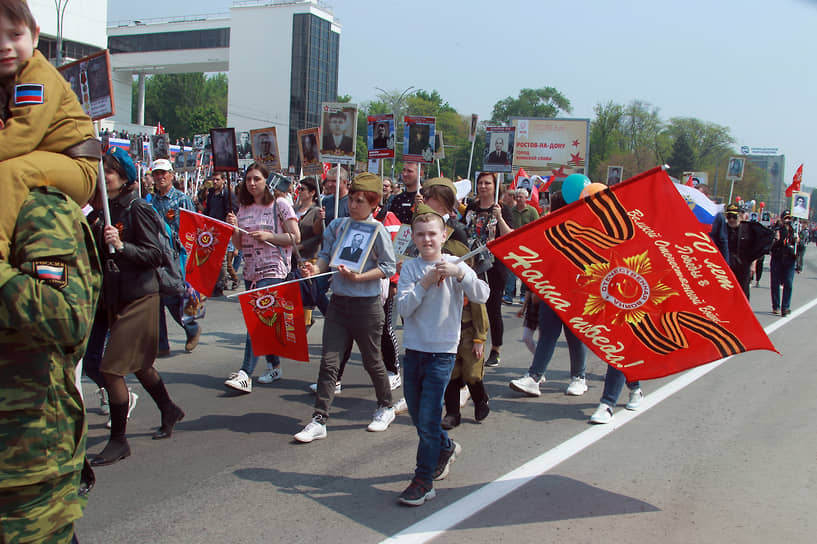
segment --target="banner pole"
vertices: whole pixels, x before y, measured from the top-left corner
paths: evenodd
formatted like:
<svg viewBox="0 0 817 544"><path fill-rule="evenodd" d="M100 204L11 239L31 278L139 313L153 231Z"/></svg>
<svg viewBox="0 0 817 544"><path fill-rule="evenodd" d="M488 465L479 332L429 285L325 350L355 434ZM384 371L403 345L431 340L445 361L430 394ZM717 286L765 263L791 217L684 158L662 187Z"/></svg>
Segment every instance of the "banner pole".
<svg viewBox="0 0 817 544"><path fill-rule="evenodd" d="M335 200L334 205L334 218L337 219L339 211L339 198L341 180L340 179L340 173L341 167L340 163L337 163L336 178Z"/></svg>
<svg viewBox="0 0 817 544"><path fill-rule="evenodd" d="M226 296L226 298L231 298L239 296L245 294L263 290L268 289L275 288L294 283L296 283L324 276L332 275L337 273L337 271L329 271L327 272L307 277L295 279L289 281L283 282L277 284L236 293L232 294Z"/></svg>
<svg viewBox="0 0 817 544"><path fill-rule="evenodd" d="M731 178L731 180L729 196L727 203L728 204L730 204L732 200L733 189L734 187L735 178Z"/></svg>
<svg viewBox="0 0 817 544"><path fill-rule="evenodd" d="M472 166L472 162L474 151L474 150L476 135L474 135L474 139L472 142L469 159L468 168L466 179L470 179L471 170ZM474 183L473 186L473 191L476 195L476 183Z"/></svg>

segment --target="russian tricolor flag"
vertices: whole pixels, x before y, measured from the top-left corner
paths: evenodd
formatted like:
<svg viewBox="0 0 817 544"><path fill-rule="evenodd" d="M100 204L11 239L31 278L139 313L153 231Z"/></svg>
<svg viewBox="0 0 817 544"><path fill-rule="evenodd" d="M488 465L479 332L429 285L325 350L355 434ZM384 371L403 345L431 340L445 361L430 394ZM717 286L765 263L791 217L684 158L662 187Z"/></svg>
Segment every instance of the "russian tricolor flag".
<svg viewBox="0 0 817 544"><path fill-rule="evenodd" d="M42 84L20 84L15 86L14 97L14 106L41 104L44 102L44 89Z"/></svg>

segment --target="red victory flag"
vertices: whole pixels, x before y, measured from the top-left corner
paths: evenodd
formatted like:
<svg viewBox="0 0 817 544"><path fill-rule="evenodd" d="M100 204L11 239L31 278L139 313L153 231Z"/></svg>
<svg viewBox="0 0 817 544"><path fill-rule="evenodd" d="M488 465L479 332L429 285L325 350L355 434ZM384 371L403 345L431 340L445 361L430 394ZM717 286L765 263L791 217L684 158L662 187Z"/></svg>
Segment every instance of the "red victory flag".
<svg viewBox="0 0 817 544"><path fill-rule="evenodd" d="M239 295L239 300L246 327L251 339L254 355L258 356L272 354L299 361L309 361L308 347L304 314L299 283L294 281L246 292Z"/></svg>
<svg viewBox="0 0 817 544"><path fill-rule="evenodd" d="M162 126L160 122L158 122L155 133L157 135L165 134L165 130Z"/></svg>
<svg viewBox="0 0 817 544"><path fill-rule="evenodd" d="M179 217L180 223L179 233L180 241L188 256L185 268L185 280L200 293L211 296L219 276L233 230L231 225L200 214L181 209Z"/></svg>
<svg viewBox="0 0 817 544"><path fill-rule="evenodd" d="M601 359L622 371L629 381L662 377L741 352L757 349L775 350L762 329L729 267L666 173L658 167L567 206L490 243L488 249L554 309L564 323Z"/></svg>
<svg viewBox="0 0 817 544"><path fill-rule="evenodd" d="M686 186L691 187L695 187L693 180L693 174L690 174L686 183Z"/></svg>
<svg viewBox="0 0 817 544"><path fill-rule="evenodd" d="M795 174L794 173L792 184L788 186L785 192L786 197L792 198L794 192L798 192L801 191L802 176L803 168L803 163L798 168Z"/></svg>

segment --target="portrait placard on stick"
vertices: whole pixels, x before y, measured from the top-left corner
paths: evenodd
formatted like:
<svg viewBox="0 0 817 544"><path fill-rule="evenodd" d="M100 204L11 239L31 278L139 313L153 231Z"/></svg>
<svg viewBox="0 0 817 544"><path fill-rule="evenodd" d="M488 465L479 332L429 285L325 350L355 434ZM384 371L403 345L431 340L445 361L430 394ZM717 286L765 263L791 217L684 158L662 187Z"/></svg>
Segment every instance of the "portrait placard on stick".
<svg viewBox="0 0 817 544"><path fill-rule="evenodd" d="M271 171L279 171L281 167L277 137L277 132L275 127L267 127L269 128L256 129L250 131L252 146L252 156L254 160L262 163Z"/></svg>
<svg viewBox="0 0 817 544"><path fill-rule="evenodd" d="M220 128L218 129L211 129L210 133L213 149L213 171L237 171L238 167L236 143L235 128Z"/></svg>
<svg viewBox="0 0 817 544"><path fill-rule="evenodd" d="M443 140L443 135L442 131L435 131L435 143L433 157L434 160L440 160L445 159L444 145Z"/></svg>
<svg viewBox="0 0 817 544"><path fill-rule="evenodd" d="M170 159L170 151L169 136L166 134L150 135L150 158L151 162L160 159Z"/></svg>
<svg viewBox="0 0 817 544"><path fill-rule="evenodd" d="M394 145L395 141L394 122L394 114L387 114L371 115L367 117L367 137L368 159L394 158Z"/></svg>
<svg viewBox="0 0 817 544"><path fill-rule="evenodd" d="M607 180L606 184L608 187L616 185L622 181L623 173L623 166L607 166Z"/></svg>
<svg viewBox="0 0 817 544"><path fill-rule="evenodd" d="M357 128L357 105L347 103L323 103L321 113L322 138L320 152L320 161L332 164L355 164L355 143Z"/></svg>
<svg viewBox="0 0 817 544"><path fill-rule="evenodd" d="M299 150L302 168L304 175L321 175L323 171L323 167L320 160L318 143L320 139L320 129L317 127L297 131L298 136Z"/></svg>
<svg viewBox="0 0 817 544"><path fill-rule="evenodd" d="M57 68L69 83L85 112L93 121L113 116L115 111L111 78L111 65L109 53L107 49Z"/></svg>
<svg viewBox="0 0 817 544"><path fill-rule="evenodd" d="M410 162L431 163L433 159L435 136L436 119L433 117L411 116L404 116L404 148L403 161Z"/></svg>
<svg viewBox="0 0 817 544"><path fill-rule="evenodd" d="M741 157L730 157L727 169L727 179L742 180L744 172L745 158Z"/></svg>
<svg viewBox="0 0 817 544"><path fill-rule="evenodd" d="M515 133L515 127L511 126L488 126L486 130L483 171L490 172L511 172L512 168Z"/></svg>
<svg viewBox="0 0 817 544"><path fill-rule="evenodd" d="M361 272L374 244L377 232L378 223L371 222L349 221L341 235L340 241L330 262L330 267L345 266L354 272Z"/></svg>

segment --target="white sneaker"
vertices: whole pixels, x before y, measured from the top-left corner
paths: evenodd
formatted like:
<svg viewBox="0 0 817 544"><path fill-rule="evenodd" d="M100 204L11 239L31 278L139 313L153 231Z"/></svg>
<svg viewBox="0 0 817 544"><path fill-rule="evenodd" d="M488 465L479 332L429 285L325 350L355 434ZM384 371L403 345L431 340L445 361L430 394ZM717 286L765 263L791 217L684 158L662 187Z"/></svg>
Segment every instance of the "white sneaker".
<svg viewBox="0 0 817 544"><path fill-rule="evenodd" d="M611 408L607 405L601 402L598 407L590 419L590 422L596 424L605 424L609 422L613 419L613 413Z"/></svg>
<svg viewBox="0 0 817 544"><path fill-rule="evenodd" d="M630 391L628 403L625 405L625 409L633 411L638 410L644 398L644 394L640 387L636 389L631 391Z"/></svg>
<svg viewBox="0 0 817 544"><path fill-rule="evenodd" d="M393 406L395 414L399 414L408 412L407 404L404 397L398 400Z"/></svg>
<svg viewBox="0 0 817 544"><path fill-rule="evenodd" d="M381 432L387 430L388 426L395 418L395 411L393 407L379 407L376 411L370 424L368 425L367 430L373 432Z"/></svg>
<svg viewBox="0 0 817 544"><path fill-rule="evenodd" d="M391 391L400 387L402 383L400 375L395 373L387 372L390 384Z"/></svg>
<svg viewBox="0 0 817 544"><path fill-rule="evenodd" d="M465 407L467 403L470 398L470 391L467 386L463 386L460 390L460 407L463 408Z"/></svg>
<svg viewBox="0 0 817 544"><path fill-rule="evenodd" d="M110 412L108 399L107 392L104 388L98 388L97 392L99 403L99 410L101 415L109 415Z"/></svg>
<svg viewBox="0 0 817 544"><path fill-rule="evenodd" d="M258 383L263 384L268 384L278 380L282 378L282 372L281 367L277 368L268 367L268 371L257 379Z"/></svg>
<svg viewBox="0 0 817 544"><path fill-rule="evenodd" d="M230 375L230 377L223 383L228 387L244 393L251 393L252 389L252 379L242 370L241 370Z"/></svg>
<svg viewBox="0 0 817 544"><path fill-rule="evenodd" d="M511 380L509 384L510 388L531 397L537 397L541 395L539 384L544 382L544 377L537 382L529 375L525 375L524 377L515 380Z"/></svg>
<svg viewBox="0 0 817 544"><path fill-rule="evenodd" d="M127 419L130 419L132 413L135 408L137 402L139 397L138 394L132 392L130 388L128 388L128 406ZM106 423L106 428L111 429L111 421L110 416Z"/></svg>
<svg viewBox="0 0 817 544"><path fill-rule="evenodd" d="M577 377L572 377L569 385L566 390L566 395L575 396L580 396L584 394L588 389L585 378Z"/></svg>
<svg viewBox="0 0 817 544"><path fill-rule="evenodd" d="M315 440L324 438L327 436L326 425L319 422L314 419L309 423L308 423L304 429L298 433L294 435L295 440L302 443L309 443Z"/></svg>
<svg viewBox="0 0 817 544"><path fill-rule="evenodd" d="M335 390L335 394L337 394L341 393L342 389L341 383L339 380L336 384ZM314 384L310 384L309 388L312 393L315 394L317 393L317 383L312 383Z"/></svg>

